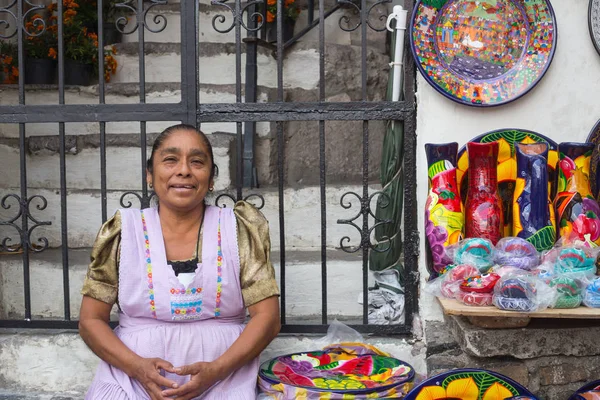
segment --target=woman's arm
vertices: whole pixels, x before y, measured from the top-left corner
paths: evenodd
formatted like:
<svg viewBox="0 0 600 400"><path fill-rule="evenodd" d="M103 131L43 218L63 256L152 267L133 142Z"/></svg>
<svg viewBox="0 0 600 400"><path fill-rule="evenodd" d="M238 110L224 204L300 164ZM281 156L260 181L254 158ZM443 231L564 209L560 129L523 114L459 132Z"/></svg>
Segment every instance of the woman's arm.
<svg viewBox="0 0 600 400"><path fill-rule="evenodd" d="M112 306L88 296L83 296L80 314L79 331L83 340L97 356L111 365L125 372L128 376L137 380L143 385L152 400L162 400L161 386L177 388L174 382L160 375L160 369L174 373L172 364L166 361L157 358L149 359L142 358L128 348L114 333L108 324Z"/></svg>
<svg viewBox="0 0 600 400"><path fill-rule="evenodd" d="M243 332L225 353L213 362L200 362L174 369L178 375L192 375L191 381L176 389L169 389L162 392L163 396L170 397L177 396L175 400L187 400L196 397L207 390L217 382L224 379L240 367L246 364L258 356L277 335L280 330L279 303L277 296L272 296L248 307L251 318Z"/></svg>

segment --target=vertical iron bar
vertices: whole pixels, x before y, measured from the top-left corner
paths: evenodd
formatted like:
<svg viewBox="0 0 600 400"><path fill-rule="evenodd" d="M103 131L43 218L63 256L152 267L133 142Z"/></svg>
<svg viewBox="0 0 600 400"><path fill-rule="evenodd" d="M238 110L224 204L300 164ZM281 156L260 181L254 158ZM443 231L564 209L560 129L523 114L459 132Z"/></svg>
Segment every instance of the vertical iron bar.
<svg viewBox="0 0 600 400"><path fill-rule="evenodd" d="M137 14L138 28L138 43L139 65L140 101L141 104L145 104L146 100L145 85L145 55L144 36L145 32L144 11L144 0L138 0ZM141 207L144 208L148 206L148 193L146 164L147 154L147 142L146 121L140 121L140 136L141 158L142 182L142 202Z"/></svg>
<svg viewBox="0 0 600 400"><path fill-rule="evenodd" d="M275 124L277 124L278 182L279 208L280 242L280 261L281 307L281 323L286 324L286 297L285 280L286 276L285 257L285 230L284 207L284 137L283 122L279 121ZM284 98L283 85L283 39L282 35L283 25L283 14L284 0L277 0L277 15L276 19L277 29L277 101L282 103Z"/></svg>
<svg viewBox="0 0 600 400"><path fill-rule="evenodd" d="M67 193L66 170L66 154L65 149L66 145L65 134L65 122L59 122L59 143L60 177L61 231L61 247L63 267L63 290L64 312L64 319L68 321L71 319L70 314L69 267L68 229L67 212ZM63 6L62 2L58 2L57 6L58 16L58 76L59 104L65 104L64 81L64 57Z"/></svg>
<svg viewBox="0 0 600 400"><path fill-rule="evenodd" d="M25 320L31 320L31 298L30 281L29 258L29 251L30 245L28 231L28 203L26 153L26 129L24 123L19 123L19 130L20 168L21 171L20 176L21 207L22 217L21 215L22 231L21 243L23 250L23 255L24 298L25 314ZM25 32L23 17L23 6L22 1L17 1L17 29L18 63L19 75L18 79L19 85L19 104L24 105L25 101L24 74L24 38Z"/></svg>
<svg viewBox="0 0 600 400"><path fill-rule="evenodd" d="M325 120L319 120L319 141L320 163L320 189L321 211L321 271L322 293L322 324L326 325L328 322L328 310L327 261L327 254L326 250L327 238L326 199L326 182L325 137ZM319 102L325 102L325 34L324 11L324 0L319 0ZM311 13L314 7L313 0L309 0L309 22L313 22Z"/></svg>
<svg viewBox="0 0 600 400"><path fill-rule="evenodd" d="M248 35L249 39L245 45L246 48L245 103L255 103L257 99L257 44L256 40L257 35L255 31L256 25L253 15L256 10L256 5L252 5L248 7L247 16ZM256 132L256 122L244 122L243 176L243 186L253 188L258 186L256 175L256 171L254 157L254 143Z"/></svg>
<svg viewBox="0 0 600 400"><path fill-rule="evenodd" d="M99 104L105 104L105 90L104 67L104 52L103 29L104 24L103 19L103 0L98 0L97 3L98 25L98 56L99 96ZM107 219L107 193L106 160L106 123L103 121L99 123L100 131L100 160L101 182L101 214L103 224Z"/></svg>
<svg viewBox="0 0 600 400"><path fill-rule="evenodd" d="M309 25L313 22L314 18L314 0L308 0L308 7L307 11L308 23ZM324 11L319 5L320 20L320 24L322 24L323 23L321 17L322 14L323 16Z"/></svg>
<svg viewBox="0 0 600 400"><path fill-rule="evenodd" d="M236 52L235 64L236 72L236 103L241 103L241 24L242 20L241 9L241 0L235 0L235 30ZM242 122L236 122L237 154L236 198L238 201L243 198L242 191L244 168L243 161L243 149Z"/></svg>
<svg viewBox="0 0 600 400"><path fill-rule="evenodd" d="M362 202L363 222L362 230L363 280L363 324L368 324L368 261L370 238L368 226L369 208L370 207L369 200L368 177L369 171L369 137L368 122L366 119L363 123L363 198ZM367 41L367 0L361 0L361 63L362 85L362 100L367 102L367 49L366 45Z"/></svg>
<svg viewBox="0 0 600 400"><path fill-rule="evenodd" d="M198 28L197 20L198 14L198 1L182 1L180 4L182 49L181 54L181 66L182 70L181 79L181 83L182 103L186 106L187 114L187 120L185 123L199 127L197 119L199 99L199 87Z"/></svg>

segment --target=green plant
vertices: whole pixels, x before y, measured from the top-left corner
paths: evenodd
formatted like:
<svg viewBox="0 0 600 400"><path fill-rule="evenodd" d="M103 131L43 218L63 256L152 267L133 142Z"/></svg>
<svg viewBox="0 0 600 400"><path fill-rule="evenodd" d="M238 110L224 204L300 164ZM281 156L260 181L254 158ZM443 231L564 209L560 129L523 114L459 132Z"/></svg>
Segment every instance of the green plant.
<svg viewBox="0 0 600 400"><path fill-rule="evenodd" d="M0 41L0 83L7 84L14 84L18 82L19 73L18 68L18 52L16 44L6 41Z"/></svg>
<svg viewBox="0 0 600 400"><path fill-rule="evenodd" d="M57 43L56 36L54 33L54 27L49 19L45 19L39 14L34 14L25 22L25 30L26 32L24 45L25 53L29 58L42 59L47 59L54 58L51 53L56 51Z"/></svg>

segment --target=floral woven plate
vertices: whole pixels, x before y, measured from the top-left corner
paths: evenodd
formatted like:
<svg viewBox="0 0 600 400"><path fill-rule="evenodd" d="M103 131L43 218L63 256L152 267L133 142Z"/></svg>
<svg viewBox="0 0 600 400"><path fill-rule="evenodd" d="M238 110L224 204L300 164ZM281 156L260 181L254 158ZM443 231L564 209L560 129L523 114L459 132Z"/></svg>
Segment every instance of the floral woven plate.
<svg viewBox="0 0 600 400"><path fill-rule="evenodd" d="M568 400L600 400L600 379L589 383L583 386L576 391Z"/></svg>
<svg viewBox="0 0 600 400"><path fill-rule="evenodd" d="M512 205L515 186L517 167L515 153L515 143L537 143L542 142L547 143L549 148L548 157L548 161L549 183L554 187L554 173L558 159L558 144L551 139L541 134L532 131L520 129L501 129L482 134L470 140L472 142L483 143L487 143L495 141L499 142L498 167L498 187L503 206L504 224L504 236L512 236ZM461 192L461 199L464 201L466 197L468 177L468 156L465 145L458 151L457 174L457 179Z"/></svg>
<svg viewBox="0 0 600 400"><path fill-rule="evenodd" d="M410 26L411 49L418 67L423 76L438 92L459 103L475 106L494 106L510 102L522 96L534 87L546 72L553 58L557 40L555 15L549 0L417 0Z"/></svg>
<svg viewBox="0 0 600 400"><path fill-rule="evenodd" d="M590 0L589 9L589 28L591 37L594 45L600 55L600 0Z"/></svg>
<svg viewBox="0 0 600 400"><path fill-rule="evenodd" d="M344 343L330 346L320 351L297 353L277 357L263 363L259 370L259 385L264 393L285 393L284 398L296 398L301 395L305 398L323 398L326 393L332 399L351 398L355 399L370 398L402 398L412 386L415 372L409 364L388 355L369 345L354 343Z"/></svg>
<svg viewBox="0 0 600 400"><path fill-rule="evenodd" d="M597 198L598 192L600 188L600 174L598 174L598 164L600 161L600 149L598 145L600 144L600 120L599 119L588 135L587 142L594 143L596 146L593 151L592 156L590 162L590 181L593 195Z"/></svg>
<svg viewBox="0 0 600 400"><path fill-rule="evenodd" d="M502 400L507 399L536 400L536 397L525 388L518 383L509 378L495 372L478 369L457 369L427 379L417 386L406 396L405 400L455 399L468 400Z"/></svg>

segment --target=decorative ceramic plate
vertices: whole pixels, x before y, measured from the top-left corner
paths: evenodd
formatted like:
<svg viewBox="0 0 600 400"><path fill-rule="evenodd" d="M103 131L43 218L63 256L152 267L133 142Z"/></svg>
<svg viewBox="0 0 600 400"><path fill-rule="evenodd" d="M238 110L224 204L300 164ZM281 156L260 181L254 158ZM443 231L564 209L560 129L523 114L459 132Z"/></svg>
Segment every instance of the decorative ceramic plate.
<svg viewBox="0 0 600 400"><path fill-rule="evenodd" d="M598 164L600 161L600 149L598 145L600 144L600 120L594 125L588 136L587 141L595 144L596 146L594 149L590 162L590 178L593 196L597 198L598 192L600 188L600 174L598 174Z"/></svg>
<svg viewBox="0 0 600 400"><path fill-rule="evenodd" d="M498 168L498 186L503 205L504 223L504 236L511 236L512 228L512 209L513 197L515 186L517 167L515 153L515 143L537 143L542 142L547 143L549 148L548 157L549 182L553 187L555 176L554 172L558 161L558 144L551 139L541 134L531 131L520 129L501 129L482 134L470 140L472 142L483 143L487 143L495 141L499 141ZM468 174L468 157L465 145L458 152L457 180L461 191L461 199L464 201L467 192ZM551 190L551 195L553 198L553 190Z"/></svg>
<svg viewBox="0 0 600 400"><path fill-rule="evenodd" d="M591 37L595 47L600 55L600 0L590 0L589 9L589 28Z"/></svg>
<svg viewBox="0 0 600 400"><path fill-rule="evenodd" d="M311 392L328 392L339 394L353 395L378 393L388 391L413 380L415 372L413 368L408 364L379 351L371 346L360 344L342 344L335 346L331 346L321 351L297 353L277 357L263 363L259 370L259 380L270 385L277 385L281 384L307 390ZM261 382L261 389L265 385Z"/></svg>
<svg viewBox="0 0 600 400"><path fill-rule="evenodd" d="M589 383L583 386L576 391L568 400L600 400L600 379Z"/></svg>
<svg viewBox="0 0 600 400"><path fill-rule="evenodd" d="M520 97L533 88L546 72L553 58L557 39L555 15L549 0L417 0L410 26L411 49L418 67L423 76L438 92L459 103L475 106L493 106L507 103Z"/></svg>
<svg viewBox="0 0 600 400"><path fill-rule="evenodd" d="M478 369L457 369L427 379L417 386L406 396L405 400L453 399L470 400L502 400L507 399L536 400L536 397L525 388L518 383L509 378L495 372Z"/></svg>

